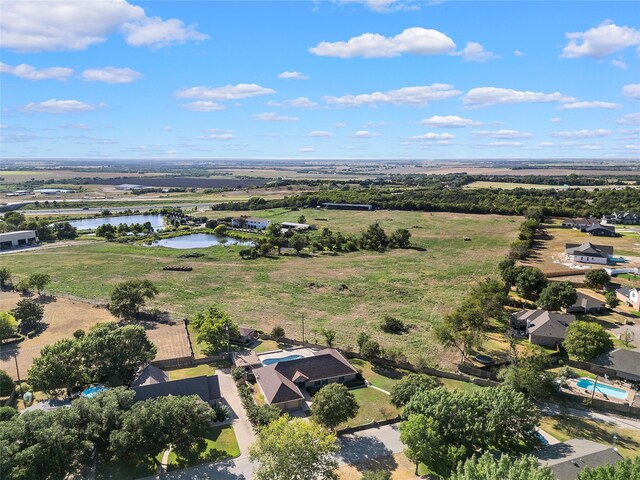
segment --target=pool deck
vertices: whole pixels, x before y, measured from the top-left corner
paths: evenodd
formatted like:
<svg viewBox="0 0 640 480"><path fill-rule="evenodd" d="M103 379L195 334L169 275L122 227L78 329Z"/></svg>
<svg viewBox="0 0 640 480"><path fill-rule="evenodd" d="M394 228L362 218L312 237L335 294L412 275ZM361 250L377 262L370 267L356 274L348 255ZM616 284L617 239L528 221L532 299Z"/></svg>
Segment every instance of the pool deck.
<svg viewBox="0 0 640 480"><path fill-rule="evenodd" d="M608 382L598 378L598 386L602 385L607 387L625 391L627 393L627 397L623 399L612 396L606 396L601 392L596 389L594 397L595 398L616 403L628 404L635 398L635 390L619 385ZM589 398L593 397L591 389L588 390L584 387L578 387L577 382L584 379L582 377L577 379L571 379L567 381L568 387L564 389L573 394L577 394Z"/></svg>
<svg viewBox="0 0 640 480"><path fill-rule="evenodd" d="M301 357L311 357L315 355L316 350L306 347L296 347L274 350L258 354L257 356L262 364L265 360L273 359L277 359L290 356L291 355L298 355Z"/></svg>

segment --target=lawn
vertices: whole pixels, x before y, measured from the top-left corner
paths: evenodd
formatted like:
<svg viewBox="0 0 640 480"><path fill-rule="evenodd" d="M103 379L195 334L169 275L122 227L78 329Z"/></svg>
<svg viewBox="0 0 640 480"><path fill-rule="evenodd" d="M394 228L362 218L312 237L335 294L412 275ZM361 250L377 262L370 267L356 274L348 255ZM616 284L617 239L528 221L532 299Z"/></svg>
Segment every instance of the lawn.
<svg viewBox="0 0 640 480"><path fill-rule="evenodd" d="M619 449L620 454L626 457L634 458L640 456L640 431L636 429L626 428L621 428L609 423L574 416L564 415L548 417L542 417L540 428L555 437L562 442L574 438L584 438L601 443L614 446L613 436L616 435L615 447Z"/></svg>
<svg viewBox="0 0 640 480"><path fill-rule="evenodd" d="M414 362L421 356L429 363L451 368L456 358L451 352L444 352L432 335L431 326L434 320L448 313L464 300L464 291L459 286L497 274L497 264L507 251L521 221L519 217L392 211L365 212L273 209L252 213L276 221L295 221L304 214L308 222L335 230L356 234L377 220L389 233L400 227L410 229L414 248L381 253L365 251L333 255L329 254L315 255L306 258L291 256L242 260L238 253L241 248L232 246L201 249L205 257L186 259L177 257L188 251L138 246L100 241L12 254L8 258L15 278L20 279L36 271L52 275L51 292L106 303L114 285L124 280L135 278L152 280L161 292L149 306L167 310L177 318L189 318L213 303L221 303L238 323L269 331L276 325L282 326L289 337L301 338L301 317L305 318L306 340L322 342L321 328L334 329L337 334L335 344L340 347L354 347L357 332L365 330L384 347L398 347ZM386 314L394 316L413 326L408 335L384 334L378 326ZM182 265L194 267L192 272L162 271L165 265ZM206 216L221 217L239 213L207 211Z"/></svg>
<svg viewBox="0 0 640 480"><path fill-rule="evenodd" d="M169 454L168 463L168 471L194 466L203 463L213 462L225 459L239 457L240 451L232 426L231 425L211 427L204 438L205 442L204 448L184 458L176 455L173 451Z"/></svg>
<svg viewBox="0 0 640 480"><path fill-rule="evenodd" d="M399 413L396 407L391 404L388 395L373 388L368 387L351 390L351 392L355 397L357 402L360 407L356 417L338 426L338 429L369 423L374 420L379 421L396 417Z"/></svg>
<svg viewBox="0 0 640 480"><path fill-rule="evenodd" d="M274 350L280 349L281 347L276 341L270 340L260 340L258 345L253 348L253 350L257 353L261 353Z"/></svg>
<svg viewBox="0 0 640 480"><path fill-rule="evenodd" d="M215 375L216 369L213 364L204 364L193 367L175 370L167 371L170 380L175 380L199 376L202 375Z"/></svg>
<svg viewBox="0 0 640 480"><path fill-rule="evenodd" d="M365 379L375 386L382 389L390 392L394 385L411 372L402 369L398 369L373 365L369 361L358 359L353 359L349 362L362 372ZM449 390L457 390L469 392L478 390L484 387L471 383L458 380L436 377L431 377Z"/></svg>

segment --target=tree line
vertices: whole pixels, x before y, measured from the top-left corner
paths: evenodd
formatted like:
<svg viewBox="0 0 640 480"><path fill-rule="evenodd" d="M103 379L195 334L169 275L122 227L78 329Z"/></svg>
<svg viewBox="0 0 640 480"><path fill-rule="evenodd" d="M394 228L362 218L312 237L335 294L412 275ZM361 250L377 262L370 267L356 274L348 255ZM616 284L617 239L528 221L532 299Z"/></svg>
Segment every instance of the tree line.
<svg viewBox="0 0 640 480"><path fill-rule="evenodd" d="M382 209L512 215L524 215L530 208L540 208L543 216L598 216L615 211L626 210L636 210L640 204L640 190L628 187L621 189L596 189L588 191L580 188L543 190L519 188L509 190L501 189L471 189L449 188L439 185L431 187L404 188L387 186L358 189L305 192L278 199L266 199L259 197L253 197L244 202L227 202L212 206L212 210L258 210L282 207L289 208L316 208L327 202L372 204L375 209Z"/></svg>
<svg viewBox="0 0 640 480"><path fill-rule="evenodd" d="M3 220L0 224L0 233L4 233L25 230L35 230L36 234L40 241L48 241L72 239L77 238L77 229L68 222L58 222L51 225L49 220L45 218L28 218L22 213L15 211L4 213Z"/></svg>

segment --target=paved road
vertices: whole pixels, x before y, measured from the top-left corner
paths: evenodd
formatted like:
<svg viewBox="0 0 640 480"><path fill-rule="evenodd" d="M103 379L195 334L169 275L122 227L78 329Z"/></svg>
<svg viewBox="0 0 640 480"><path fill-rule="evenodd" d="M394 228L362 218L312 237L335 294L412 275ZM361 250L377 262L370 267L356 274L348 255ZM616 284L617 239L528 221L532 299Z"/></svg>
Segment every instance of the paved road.
<svg viewBox="0 0 640 480"><path fill-rule="evenodd" d="M340 465L359 463L368 460L391 455L403 451L404 447L400 440L398 424L363 431L349 435L342 436L340 440L342 447L340 453L336 456ZM185 480L189 479L208 480L253 480L253 465L247 456L242 456L234 460L203 465L197 467L171 472L162 476L161 479L176 480ZM158 477L149 477L143 480L151 480Z"/></svg>
<svg viewBox="0 0 640 480"><path fill-rule="evenodd" d="M231 410L232 425L235 433L242 456L248 456L250 445L254 443L255 437L253 429L247 417L247 413L243 406L235 383L228 369L221 369L216 372L218 377L221 391L225 392L224 398Z"/></svg>
<svg viewBox="0 0 640 480"><path fill-rule="evenodd" d="M112 212L120 212L128 210L138 210L142 212L167 206L175 206L187 210L197 207L198 211L208 210L211 206L221 202L203 203L182 203L169 200L165 202L160 202L154 205L135 205L119 207L111 206L106 208ZM77 214L90 215L99 214L103 208L97 207L82 208L78 207L72 208L46 209L18 210L26 215L66 215ZM102 201L112 201L110 200L99 200Z"/></svg>

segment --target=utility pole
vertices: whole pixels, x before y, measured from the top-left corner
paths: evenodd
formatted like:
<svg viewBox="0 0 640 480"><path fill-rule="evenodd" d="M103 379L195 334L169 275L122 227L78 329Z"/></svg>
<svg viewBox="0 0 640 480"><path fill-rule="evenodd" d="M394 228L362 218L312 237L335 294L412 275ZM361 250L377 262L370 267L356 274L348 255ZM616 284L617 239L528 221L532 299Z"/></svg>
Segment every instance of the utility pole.
<svg viewBox="0 0 640 480"><path fill-rule="evenodd" d="M304 314L301 315L302 327L302 341L305 342L305 336L304 319Z"/></svg>
<svg viewBox="0 0 640 480"><path fill-rule="evenodd" d="M598 380L598 375L596 375L596 376L593 388L591 399L593 401Z"/></svg>
<svg viewBox="0 0 640 480"><path fill-rule="evenodd" d="M20 395L22 396L23 394L21 383L22 383L20 377L18 364L17 359L17 352L14 352L14 358L17 376L18 380L18 383L20 391Z"/></svg>

